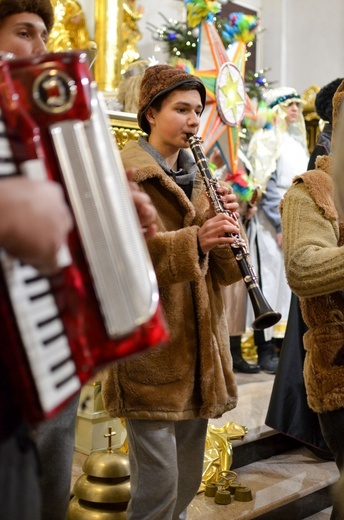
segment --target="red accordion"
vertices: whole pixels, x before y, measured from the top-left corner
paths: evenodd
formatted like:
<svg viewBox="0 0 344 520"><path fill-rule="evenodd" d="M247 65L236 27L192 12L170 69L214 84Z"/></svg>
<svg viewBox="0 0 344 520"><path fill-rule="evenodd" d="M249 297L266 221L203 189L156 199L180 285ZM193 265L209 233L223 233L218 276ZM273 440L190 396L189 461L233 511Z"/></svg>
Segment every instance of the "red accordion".
<svg viewBox="0 0 344 520"><path fill-rule="evenodd" d="M62 184L76 224L69 238L65 265L56 276L44 277L36 270L2 254L0 284L0 332L2 340L0 359L6 365L28 421L36 421L53 415L102 367L166 342L168 335L160 308L157 282L140 226L118 150L110 131L110 124L88 66L86 54L82 52L67 52L0 62L0 103L6 136L0 139L8 141L17 173L34 177L43 175Z"/></svg>

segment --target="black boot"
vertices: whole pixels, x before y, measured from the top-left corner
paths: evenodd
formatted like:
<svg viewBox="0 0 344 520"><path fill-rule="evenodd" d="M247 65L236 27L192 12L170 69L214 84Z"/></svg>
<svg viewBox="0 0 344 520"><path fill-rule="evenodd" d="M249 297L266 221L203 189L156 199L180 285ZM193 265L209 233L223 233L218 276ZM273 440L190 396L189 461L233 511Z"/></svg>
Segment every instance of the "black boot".
<svg viewBox="0 0 344 520"><path fill-rule="evenodd" d="M257 346L258 362L262 370L267 373L272 374L276 374L279 359L276 353L275 349L275 345L273 341L265 341L258 344Z"/></svg>
<svg viewBox="0 0 344 520"><path fill-rule="evenodd" d="M252 374L259 373L260 369L258 365L248 363L242 358L241 347L241 336L230 336L230 348L233 360L233 368L237 371L243 373Z"/></svg>

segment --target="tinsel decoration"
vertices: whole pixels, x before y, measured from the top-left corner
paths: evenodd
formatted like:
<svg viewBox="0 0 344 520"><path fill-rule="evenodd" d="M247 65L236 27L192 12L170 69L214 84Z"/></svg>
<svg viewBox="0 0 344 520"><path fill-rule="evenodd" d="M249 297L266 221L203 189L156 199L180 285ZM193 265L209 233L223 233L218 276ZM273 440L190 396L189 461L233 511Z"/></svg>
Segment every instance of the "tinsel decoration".
<svg viewBox="0 0 344 520"><path fill-rule="evenodd" d="M213 22L214 18L216 14L220 13L222 8L221 3L215 0L185 0L184 2L187 12L187 23L190 28L194 28L200 25L202 21Z"/></svg>
<svg viewBox="0 0 344 520"><path fill-rule="evenodd" d="M259 22L256 16L245 14L241 12L234 12L229 14L228 20L221 18L215 23L223 41L228 45L236 41L240 41L246 44L252 43L254 41Z"/></svg>
<svg viewBox="0 0 344 520"><path fill-rule="evenodd" d="M239 201L251 201L255 188L249 176L243 169L237 168L236 172L228 174L225 180L231 184L233 191L237 197Z"/></svg>

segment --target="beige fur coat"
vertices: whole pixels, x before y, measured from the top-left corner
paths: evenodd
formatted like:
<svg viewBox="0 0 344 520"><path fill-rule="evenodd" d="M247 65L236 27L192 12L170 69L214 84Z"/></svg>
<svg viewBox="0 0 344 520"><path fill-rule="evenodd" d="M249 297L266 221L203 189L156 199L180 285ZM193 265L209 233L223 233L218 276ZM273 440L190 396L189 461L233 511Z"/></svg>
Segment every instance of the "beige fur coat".
<svg viewBox="0 0 344 520"><path fill-rule="evenodd" d="M206 218L209 205L200 174L196 176L191 201L170 177L160 167L154 159L135 142L129 142L122 152L124 166L139 166L135 180L143 190L149 194L158 212L158 234L148 244L158 280L161 302L169 328L170 338L168 345L150 351L116 365L108 371L106 379L103 384L103 396L106 409L113 416L147 419L178 420L200 417L209 418L219 417L225 412L234 408L237 402L237 389L232 367L227 326L220 286L238 281L241 277L236 261L229 246L218 246L200 259L197 246L197 231Z"/></svg>
<svg viewBox="0 0 344 520"><path fill-rule="evenodd" d="M344 244L344 225L340 222L334 203L334 185L331 175L333 157L324 156L317 159L316 169L295 178L292 186L285 196L282 207L283 246L287 278L292 290L300 297L303 318L309 329L303 338L306 352L304 368L304 376L309 406L316 412L335 410L344 406Z"/></svg>

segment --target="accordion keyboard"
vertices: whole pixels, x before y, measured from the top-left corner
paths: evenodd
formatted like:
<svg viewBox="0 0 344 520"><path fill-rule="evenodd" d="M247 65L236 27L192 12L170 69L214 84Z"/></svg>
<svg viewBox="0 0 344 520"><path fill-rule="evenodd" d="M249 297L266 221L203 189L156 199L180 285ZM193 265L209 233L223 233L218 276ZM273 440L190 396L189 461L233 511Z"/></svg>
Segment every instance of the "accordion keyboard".
<svg viewBox="0 0 344 520"><path fill-rule="evenodd" d="M41 275L37 270L32 267L7 258L3 261L4 273L10 288L10 296L25 349L26 354L36 385L42 408L47 413L61 404L72 395L80 389L80 381L76 374L76 368L72 358L69 345L51 289L49 280Z"/></svg>

